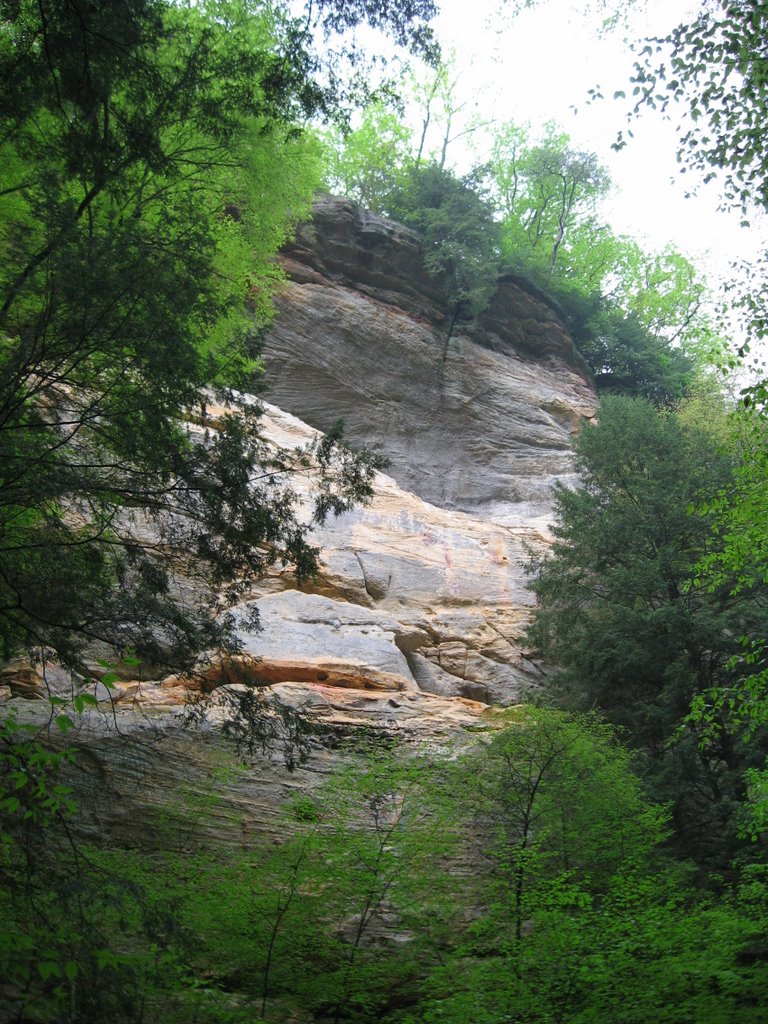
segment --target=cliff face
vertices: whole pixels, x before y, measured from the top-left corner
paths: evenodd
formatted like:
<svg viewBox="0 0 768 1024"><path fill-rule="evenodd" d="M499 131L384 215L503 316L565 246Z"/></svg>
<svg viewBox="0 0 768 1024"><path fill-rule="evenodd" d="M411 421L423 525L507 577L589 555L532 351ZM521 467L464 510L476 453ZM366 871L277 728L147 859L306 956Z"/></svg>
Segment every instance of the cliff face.
<svg viewBox="0 0 768 1024"><path fill-rule="evenodd" d="M278 300L278 315L267 339L265 353L269 401L322 430L343 417L350 442L377 446L391 459L391 474L402 488L437 506L471 513L504 525L527 525L548 518L552 481L570 477L570 437L582 418L594 414L595 395L566 330L550 307L515 280L502 280L488 310L473 324L455 326L449 339L448 305L439 281L424 272L418 236L401 226L367 213L352 203L327 197L317 204L313 222L302 229L283 257L290 280Z"/></svg>
<svg viewBox="0 0 768 1024"><path fill-rule="evenodd" d="M423 274L418 237L400 226L371 216L350 203L324 199L283 258L290 278L280 297L278 315L265 344L271 400L263 430L273 445L290 451L315 433L291 411L321 429L343 416L351 442L379 445L391 460L390 474L377 477L375 502L333 521L317 533L323 564L321 577L299 591L289 573L280 570L255 583L249 605L257 605L263 630L252 630L247 606L237 609L243 645L239 671L268 684L275 698L342 734L364 726L415 741L435 742L480 727L488 705L509 705L543 682L542 670L526 655L521 638L533 606L524 570L530 551L546 545L552 481L572 476L570 442L581 418L594 414L596 399L563 326L546 304L515 281L503 281L488 313L447 340L447 316L439 282ZM176 725L191 684L172 678L118 684L114 709L102 686L103 714L87 715L78 738L91 787L84 800L100 833L129 828L181 778L192 793L208 786L208 746L193 743ZM286 790L323 775L333 754L316 748L309 772L288 778L278 765L271 777L264 768L228 795L230 821L244 821L243 829L261 828ZM0 678L0 693L30 697L37 687L35 671L12 665ZM208 689L226 682L215 663L209 670ZM109 775L109 800L98 797ZM211 430L218 412L211 407Z"/></svg>
<svg viewBox="0 0 768 1024"><path fill-rule="evenodd" d="M529 617L532 602L524 571L529 549L540 549L547 540L538 525L504 526L468 513L439 508L402 489L392 477L378 474L374 503L329 523L318 535L324 568L319 579L301 592L292 589L291 578L281 575L260 582L259 608L264 631L245 638L248 651L262 658L261 673L274 663L287 662L284 672L275 669L271 678L308 680L307 674L297 677L298 665L315 666L326 676L316 682L342 681L353 665L367 688L386 688L472 699L495 705L517 702L522 688L541 684L541 671L527 659L519 641ZM265 421L273 442L288 449L307 439L305 424L273 408Z"/></svg>

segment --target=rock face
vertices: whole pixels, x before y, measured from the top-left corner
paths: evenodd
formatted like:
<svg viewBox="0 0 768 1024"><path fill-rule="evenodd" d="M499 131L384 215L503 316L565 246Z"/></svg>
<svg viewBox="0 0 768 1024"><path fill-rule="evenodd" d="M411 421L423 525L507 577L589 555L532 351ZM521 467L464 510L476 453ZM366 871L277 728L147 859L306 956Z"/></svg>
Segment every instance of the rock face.
<svg viewBox="0 0 768 1024"><path fill-rule="evenodd" d="M322 553L322 575L302 591L295 590L291 576L278 572L255 585L255 599L263 629L255 634L241 628L246 653L261 660L253 671L270 682L312 681L349 688L352 677L358 681L352 688L423 692L505 705L517 702L524 690L541 685L542 671L525 656L520 637L528 622L532 604L525 569L531 553L548 543L539 525L507 527L467 513L439 508L400 488L391 477L378 474L373 503L330 522L316 534ZM265 432L274 444L289 450L307 441L313 433L299 420L271 407L264 419ZM248 607L237 612L245 624Z"/></svg>
<svg viewBox="0 0 768 1024"><path fill-rule="evenodd" d="M455 326L449 339L448 306L439 281L422 270L419 237L401 226L369 214L351 202L325 198L317 204L313 222L302 229L283 257L289 280L278 300L278 315L265 341L269 401L324 431L342 417L351 443L378 447L391 461L391 473L401 487L440 507L473 513L505 525L526 525L549 516L551 483L571 475L570 439L582 418L594 415L595 393L565 327L544 299L518 279L503 279L488 310L475 323Z"/></svg>
<svg viewBox="0 0 768 1024"><path fill-rule="evenodd" d="M418 236L396 224L373 217L350 203L325 199L284 257L289 276L266 347L271 399L263 421L264 436L275 446L289 451L310 441L316 432L290 410L322 429L343 416L351 441L381 447L391 460L390 475L378 475L374 503L327 523L317 534L323 569L318 579L299 590L289 572L276 570L254 584L249 601L235 611L244 648L236 662L203 664L197 679L127 680L93 690L102 710L89 713L77 737L94 831L131 829L147 808L160 806L174 778L203 793L212 769L210 738L198 744L177 727L191 689L205 692L258 679L279 702L342 734L363 727L429 744L486 727L489 705L515 704L526 690L543 685L543 670L529 659L521 638L533 607L524 569L531 553L547 545L552 480L572 477L571 437L583 417L593 416L597 399L563 326L546 303L515 280L502 281L488 313L450 338L440 282L423 274ZM287 791L324 774L333 755L316 748L308 771L291 777L267 764L228 794L229 835L263 827ZM55 671L18 663L0 672L0 694L24 706L59 682ZM311 489L311 479L300 478L295 490ZM222 411L210 407L211 430ZM253 629L255 606L262 629Z"/></svg>

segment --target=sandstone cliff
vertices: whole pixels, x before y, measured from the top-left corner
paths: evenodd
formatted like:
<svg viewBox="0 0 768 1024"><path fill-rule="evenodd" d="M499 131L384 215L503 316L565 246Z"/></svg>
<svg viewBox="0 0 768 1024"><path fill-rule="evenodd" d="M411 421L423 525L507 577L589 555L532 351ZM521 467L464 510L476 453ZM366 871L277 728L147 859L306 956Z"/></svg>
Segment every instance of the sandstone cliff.
<svg viewBox="0 0 768 1024"><path fill-rule="evenodd" d="M502 280L489 308L475 323L456 326L448 340L448 305L438 281L423 270L418 236L398 224L373 216L351 202L325 197L317 203L312 223L303 227L283 257L290 280L278 300L278 316L268 336L265 351L269 401L322 430L343 417L350 442L378 446L391 460L391 474L402 488L437 506L478 514L482 519L510 525L530 525L533 520L545 521L549 513L551 484L571 473L570 437L582 418L594 414L595 391L563 325L551 308L518 280Z"/></svg>
<svg viewBox="0 0 768 1024"><path fill-rule="evenodd" d="M277 316L266 340L270 404L263 429L273 445L289 450L311 438L314 430L291 412L321 429L343 416L350 441L379 446L391 460L389 475L378 475L374 503L329 523L317 536L323 563L320 578L299 590L288 572L276 571L255 585L248 605L257 605L263 630L251 630L247 607L237 609L243 643L240 671L270 685L277 699L342 732L363 724L411 739L433 741L480 725L486 706L514 704L526 689L542 685L542 669L530 661L520 641L533 603L523 569L531 551L546 543L553 480L571 478L570 440L581 419L593 415L597 399L562 324L547 304L517 281L502 281L488 313L446 340L446 316L439 282L423 274L418 237L400 226L370 215L353 204L325 198L283 257L289 278L279 298ZM99 693L107 717L86 716L78 742L91 780L88 798L96 829L130 827L177 777L192 785L212 772L206 745L190 745L176 725L190 682L172 678L119 684L114 704L105 690ZM298 782L270 782L259 772L227 798L249 829L268 817L278 789ZM11 666L0 681L6 695L30 697L43 685L37 673ZM316 749L307 779L327 765L327 755ZM227 680L215 663L209 670L209 689ZM111 797L100 784L109 773ZM154 776L143 762L159 761ZM312 481L296 480L299 492Z"/></svg>

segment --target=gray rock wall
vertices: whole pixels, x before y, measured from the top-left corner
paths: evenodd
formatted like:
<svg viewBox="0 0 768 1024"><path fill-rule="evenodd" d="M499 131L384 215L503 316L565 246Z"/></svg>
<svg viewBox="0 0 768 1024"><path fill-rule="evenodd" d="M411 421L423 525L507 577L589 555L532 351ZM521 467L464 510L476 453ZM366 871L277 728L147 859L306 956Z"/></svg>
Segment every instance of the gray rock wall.
<svg viewBox="0 0 768 1024"><path fill-rule="evenodd" d="M380 447L392 459L389 475L378 475L374 503L328 523L315 537L322 550L322 574L300 590L288 571L275 571L255 584L248 605L257 605L264 629L254 632L246 605L238 610L243 647L236 678L264 682L273 698L343 736L365 727L416 743L441 744L488 727L494 717L487 705L509 705L545 682L545 671L525 651L522 637L533 607L524 569L531 553L547 545L553 481L572 479L571 439L582 418L593 416L597 400L563 326L548 305L515 281L504 281L483 318L446 341L447 320L440 282L423 274L418 236L347 203L325 199L284 257L289 276L265 347L271 405L264 419L264 436L276 447L290 450L309 441L315 432L294 414L321 430L343 416L351 441ZM161 841L176 787L185 799L207 799L216 771L219 739L215 714L198 735L178 728L189 692L233 685L227 666L212 661L194 680L177 677L121 681L112 693L96 686L101 710L88 715L74 737L84 770L78 781L92 831L125 842ZM287 793L316 784L339 760L337 748L315 746L310 764L299 773L287 773L279 759L266 758L221 792L221 820L211 826L218 841L248 844L250 835L271 829ZM0 675L0 698L27 707L58 680L56 672L16 663ZM175 822L180 848L195 842L191 823ZM295 481L299 494L311 487L311 476ZM222 411L211 406L211 430Z"/></svg>
<svg viewBox="0 0 768 1024"><path fill-rule="evenodd" d="M569 479L571 472L570 439L582 418L594 415L596 393L564 327L553 310L517 279L502 280L488 310L475 324L457 326L449 340L447 306L439 281L423 272L418 238L412 231L367 213L350 202L324 198L316 207L314 221L300 231L297 241L285 252L285 266L290 279L278 299L278 315L266 339L265 355L269 401L322 430L342 417L351 443L376 446L391 459L390 473L401 487L440 507L475 513L501 523L521 525L549 515L551 486L555 479Z"/></svg>

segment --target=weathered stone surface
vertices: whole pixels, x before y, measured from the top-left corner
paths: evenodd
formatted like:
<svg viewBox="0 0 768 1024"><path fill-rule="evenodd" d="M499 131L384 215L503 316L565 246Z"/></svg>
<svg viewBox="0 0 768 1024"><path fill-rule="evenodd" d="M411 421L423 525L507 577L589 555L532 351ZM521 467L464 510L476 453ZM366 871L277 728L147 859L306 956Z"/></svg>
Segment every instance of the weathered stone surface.
<svg viewBox="0 0 768 1024"><path fill-rule="evenodd" d="M255 839L286 837L285 806L291 796L311 792L342 764L360 755L351 738L364 730L402 741L405 751L439 753L494 727L493 713L482 703L416 692L375 692L304 683L281 683L272 688L271 699L293 708L335 735L334 743L313 742L305 764L289 768L278 745L269 752L252 754L244 764L231 744L222 739L221 723L230 715L224 706L213 706L201 723L187 724L185 707L134 704L86 711L65 738L75 755L73 768L65 766L65 780L73 786L79 803L77 832L99 843L190 852L209 842L222 849L250 849ZM42 704L16 699L11 703L21 722L45 722ZM53 730L52 741L64 741Z"/></svg>
<svg viewBox="0 0 768 1024"><path fill-rule="evenodd" d="M315 202L312 220L300 226L295 239L284 248L283 257L291 278L304 283L326 283L331 280L347 286L381 303L389 305L415 317L440 325L447 319L444 283L424 270L419 234L402 225L371 213L353 202L329 196L320 196Z"/></svg>
<svg viewBox="0 0 768 1024"><path fill-rule="evenodd" d="M291 279L278 299L278 315L268 335L265 353L271 401L322 430L342 416L351 442L377 446L391 459L391 473L400 486L439 506L472 512L512 526L548 516L552 482L571 477L570 438L582 418L593 416L596 395L559 317L535 290L517 278L503 279L487 312L473 324L460 326L447 341L447 307L440 281L427 275L421 266L418 237L411 231L367 213L350 202L326 198L317 205L313 222L301 230L297 241L286 251L286 267ZM386 573L382 581L371 576L371 587L386 586Z"/></svg>
<svg viewBox="0 0 768 1024"><path fill-rule="evenodd" d="M35 662L26 657L17 657L0 666L0 701L3 693L7 688L8 697L19 697L29 700L42 700L50 696L67 696L75 692L82 679L63 669L58 665L49 661Z"/></svg>
<svg viewBox="0 0 768 1024"><path fill-rule="evenodd" d="M352 204L326 200L284 256L292 280L285 288L266 349L272 397L321 429L343 415L351 441L380 445L392 460L391 475L378 474L374 503L329 522L314 534L322 552L322 574L300 590L288 570L275 570L252 586L251 598L235 611L244 650L235 658L203 658L192 676L119 680L112 689L91 682L99 706L80 718L73 737L83 771L76 776L87 830L116 842L167 843L171 804L179 804L171 825L174 847L182 851L200 840L200 827L187 810L216 790L221 804L204 819L209 839L247 847L255 834L275 834L279 809L289 795L320 783L344 754L345 737L365 729L438 748L494 725L489 704L508 705L542 683L543 672L526 654L521 639L533 607L524 569L531 553L548 544L552 481L572 479L571 434L595 410L595 394L554 311L520 280L504 280L487 314L446 342L447 313L441 282L423 273L418 237L407 229L364 213ZM336 743L315 744L308 765L291 774L277 757L264 757L223 787L213 782L224 754L220 729L225 709L212 709L195 733L180 725L190 698L226 695L257 680L266 699L297 710L336 733ZM0 674L0 700L42 721L45 703L14 698L43 696L46 683L32 665L12 665ZM264 436L275 446L291 451L312 439L315 431L290 413L269 405L263 424ZM194 593L179 553L179 594ZM210 403L204 428L215 430L223 410ZM294 481L300 496L312 491L311 472ZM134 512L137 536L152 528ZM252 610L258 610L262 630L252 628Z"/></svg>
<svg viewBox="0 0 768 1024"><path fill-rule="evenodd" d="M401 489L390 476L377 475L373 503L329 522L315 533L322 552L321 576L299 592L289 572L278 572L255 585L255 605L260 612L261 632L240 628L247 654L262 660L256 671L269 680L321 681L318 672L342 686L345 673L352 672L355 686L400 689L419 689L503 704L515 703L525 688L540 685L541 674L521 650L520 636L528 622L532 603L524 569L531 552L547 544L547 535L538 526L510 528L468 514L438 508ZM264 434L275 444L289 449L310 440L314 433L294 417L268 406L264 420ZM238 621L247 621L249 605L237 610ZM448 647L462 650L461 657L447 657Z"/></svg>
<svg viewBox="0 0 768 1024"><path fill-rule="evenodd" d="M288 591L267 596L253 603L258 610L261 629L257 633L241 626L238 630L244 645L244 651L260 658L259 675L271 682L306 679L291 672L291 665L311 667L317 682L367 689L416 689L405 657L395 641L398 636L412 636L415 631L390 616L372 609L312 594ZM235 610L235 618L239 625L251 610L247 607Z"/></svg>
<svg viewBox="0 0 768 1024"><path fill-rule="evenodd" d="M314 532L322 557L320 576L298 591L290 570L280 570L253 584L251 600L234 610L247 664L240 665L247 677L270 682L328 683L340 687L397 691L420 689L434 694L461 696L506 706L519 700L523 691L541 684L541 672L527 657L520 638L529 620L532 602L524 569L531 553L549 542L542 524L512 527L486 521L475 515L438 508L401 489L390 476L377 474L373 504L342 516ZM121 701L129 697L144 704L184 701L188 689L210 688L228 680L203 665L193 681L172 677L159 684L129 682L117 686ZM274 446L290 451L311 441L316 433L296 418L268 405L262 422L264 435ZM311 473L294 481L299 494L311 492ZM249 624L253 608L258 610L262 630L254 631ZM215 423L222 410L211 404L211 423Z"/></svg>

